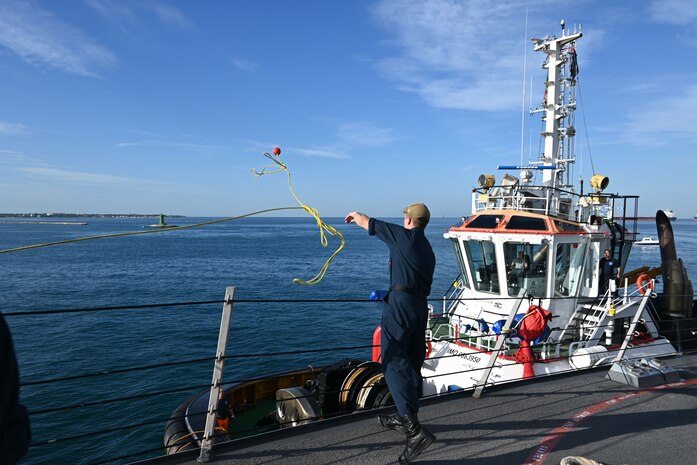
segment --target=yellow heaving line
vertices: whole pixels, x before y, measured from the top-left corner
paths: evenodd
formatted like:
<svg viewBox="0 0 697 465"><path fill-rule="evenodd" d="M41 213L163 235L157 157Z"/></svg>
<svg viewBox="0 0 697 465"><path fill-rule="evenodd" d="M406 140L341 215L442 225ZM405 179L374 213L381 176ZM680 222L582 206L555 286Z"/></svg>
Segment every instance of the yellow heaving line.
<svg viewBox="0 0 697 465"><path fill-rule="evenodd" d="M297 278L293 279L293 283L311 285L319 283L323 278L332 260L343 248L345 244L345 238L339 231L322 220L317 210L303 203L294 192L291 182L291 175L285 164L280 161L280 148L275 148L273 155L267 152L262 154L273 161L274 165L266 165L261 171L251 170L254 175L259 176L279 173L283 171L287 173L289 190L301 207L283 207L266 209L237 216L203 222L194 224L163 229L108 234L78 238L18 247L9 249L0 250L0 254L45 247L92 240L135 235L167 232L198 227L230 221L263 213L276 211L302 209L314 217L320 232L322 246L326 247L328 243L325 231L332 235L340 237L341 243L337 250L330 256L316 276L306 281ZM273 167L278 169L272 171Z"/></svg>
<svg viewBox="0 0 697 465"><path fill-rule="evenodd" d="M320 232L321 243L323 247L327 247L328 243L325 231L330 234L340 238L341 243L335 252L329 258L316 276L306 281L294 277L293 282L297 284L302 284L311 285L319 283L323 278L331 262L334 258L345 246L345 238L337 229L329 225L322 220L317 210L303 203L298 197L294 191L291 180L291 174L287 167L281 160L280 156L281 152L280 148L275 147L272 154L265 152L262 154L273 162L273 164L267 165L259 171L255 169L250 170L255 176L261 176L271 174L276 174L282 172L286 172L288 181L288 186L291 193L302 209L315 218Z"/></svg>

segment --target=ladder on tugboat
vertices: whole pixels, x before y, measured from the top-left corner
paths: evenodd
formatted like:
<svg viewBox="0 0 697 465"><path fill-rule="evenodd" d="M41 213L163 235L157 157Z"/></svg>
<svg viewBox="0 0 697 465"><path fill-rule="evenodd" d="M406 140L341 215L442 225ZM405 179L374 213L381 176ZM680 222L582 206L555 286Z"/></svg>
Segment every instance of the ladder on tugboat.
<svg viewBox="0 0 697 465"><path fill-rule="evenodd" d="M460 299L465 287L463 277L461 272L453 282L450 287L446 292L444 296L443 302L443 306L442 315L448 315L452 314L459 303Z"/></svg>
<svg viewBox="0 0 697 465"><path fill-rule="evenodd" d="M593 340L596 336L599 329L608 312L607 306L593 303L591 304L584 304L578 305L569 321L559 337L559 341L563 343L565 342L588 341Z"/></svg>
<svg viewBox="0 0 697 465"><path fill-rule="evenodd" d="M559 337L560 343L569 342L588 342L600 339L602 333L606 328L610 319L609 315L612 308L617 313L637 304L632 301L625 301L622 297L613 299L609 291L598 301L579 305L574 312L567 325L563 330Z"/></svg>

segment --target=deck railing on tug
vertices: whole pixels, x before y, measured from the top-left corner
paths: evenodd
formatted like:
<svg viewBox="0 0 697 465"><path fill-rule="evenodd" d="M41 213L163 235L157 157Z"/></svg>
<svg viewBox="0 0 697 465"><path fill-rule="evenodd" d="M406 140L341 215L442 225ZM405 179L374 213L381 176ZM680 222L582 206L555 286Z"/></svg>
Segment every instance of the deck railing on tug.
<svg viewBox="0 0 697 465"><path fill-rule="evenodd" d="M557 217L581 223L590 223L594 216L607 220L621 219L627 222L636 222L638 218L638 195L623 195L602 193L580 194L573 191L546 186L530 185L500 185L472 188L472 212L477 213L488 210L514 210L525 211L542 215L550 215L555 211Z"/></svg>
<svg viewBox="0 0 697 465"><path fill-rule="evenodd" d="M561 346L568 341L564 334L571 330L576 330L581 341L574 348L584 348L589 341L604 339L603 333L614 329L615 323L611 321L606 324L600 324L607 315L613 316L625 310L640 306L642 311L636 315L632 315L637 322L645 306L640 304L650 297L656 297L651 286L651 296L640 288L631 286L627 280L616 295L609 289L603 294L581 305L579 309L587 308L595 311L596 315L586 321L582 318L577 320L577 327L566 328L551 326L549 334L545 336L539 355L542 361L561 357ZM458 326L466 326L472 329L469 334L457 333L454 326L450 324L448 333L438 334L429 330L428 335L431 340L445 340L458 341L481 351L506 351L510 349L509 339L505 337L502 347L495 349L501 334L491 329L497 323L520 312L520 308L514 308L508 313L487 311L502 319L495 322L486 321L482 318L483 308L478 315L459 315L456 310L458 302L472 299L462 298L462 284L459 278L454 282L459 284L450 288L443 301L443 314L459 320ZM659 332L656 323L658 316L653 306L649 305L646 310L652 315L652 319L643 321L654 335ZM531 305L536 301L545 302L545 298L540 299L525 295ZM627 338L633 335L628 331ZM489 298L480 300L492 300Z"/></svg>
<svg viewBox="0 0 697 465"><path fill-rule="evenodd" d="M124 463L137 457L161 455L162 445L114 457L96 458L94 450L96 445L95 438L107 436L105 449L112 450L117 441L113 435L123 434L124 438L155 436L171 417L146 418L134 424L105 426L103 417L87 413L90 409L108 407L129 402L142 402L152 398L175 395L174 403L181 401L181 396L190 395L195 392L216 387L212 383L164 388L151 386L148 392L129 392L122 396L104 399L74 400L58 406L62 400L55 395L63 389L53 389L53 385L80 380L97 380L103 377L111 377L129 373L173 368L179 366L208 364L219 361L221 357L208 356L196 358L114 369L108 366L92 372L54 377L50 379L22 381L21 385L22 391L46 387L53 395L40 397L48 401L44 407L29 405L35 438L30 446L30 453L49 453L47 449L59 447L62 451L71 451L75 460L94 465L106 463ZM60 309L8 312L2 314L7 318L56 314L77 318L99 312L124 312L149 308L154 309L188 308L232 303L218 300L203 301L70 309ZM305 356L307 360L323 353L368 354L373 345L361 345L361 346L317 348L289 351L224 355L224 359L248 359ZM287 305L295 303L358 304L374 306L375 302L367 299L307 300L249 300L237 299L234 303L254 305L280 303ZM56 438L52 428L47 429L46 416L66 415L76 411L74 420L61 416L61 423L73 424L77 429L74 434ZM442 303L445 311L453 301L489 299L464 299L450 292L445 298L428 300ZM228 379L223 380L224 384L247 382L254 379ZM449 374L483 372L487 368L478 368ZM458 356L448 354L431 357L437 360ZM694 345L697 341L697 335L691 340L682 341ZM142 349L133 343L130 348L136 350ZM506 364L519 364L515 361L507 360ZM207 412L189 412L189 416ZM481 388L495 384L486 382ZM205 367L201 373L210 372ZM507 349L503 345L499 350Z"/></svg>

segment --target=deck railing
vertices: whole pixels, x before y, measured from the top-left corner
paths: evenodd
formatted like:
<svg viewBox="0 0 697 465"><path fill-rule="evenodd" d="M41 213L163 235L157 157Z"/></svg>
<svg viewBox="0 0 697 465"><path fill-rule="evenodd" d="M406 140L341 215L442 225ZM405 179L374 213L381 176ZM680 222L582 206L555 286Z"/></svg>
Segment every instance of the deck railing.
<svg viewBox="0 0 697 465"><path fill-rule="evenodd" d="M275 352L253 351L246 353L223 354L220 350L214 355L167 361L128 367L115 367L103 360L104 365L82 373L66 372L44 379L23 379L21 386L22 398L26 398L27 391L40 390L42 395L33 395L28 406L34 434L26 464L56 463L53 458L57 453L71 455L71 463L82 464L126 463L138 458L160 456L165 451L160 441L165 423L173 418L165 412L158 414L143 414L139 421L126 424L119 422L120 415L111 415L115 421L107 423L105 412L124 412L133 406L140 411L148 411L156 399L168 398L158 403L169 411L196 393L225 384L246 382L254 378L232 379L221 374L211 382L192 382L168 387L151 385L146 392L131 392L128 383L118 382L114 385L123 385L124 393L116 396L103 395L101 379L132 373L148 378L148 373L157 370L173 370L179 367L196 366L203 380L211 366L226 360L255 360L257 374L259 362L272 360L279 365L314 359L318 355L369 359L373 344L346 346L314 347ZM5 312L3 317L10 319L60 315L66 318L92 318L98 311L102 322L109 321L110 315L121 316L136 309L172 309L231 305L233 300L227 296L225 300L217 299L193 302L159 303L142 305ZM374 306L375 302L368 299L343 300L250 300L236 299L234 304L265 305L272 303L309 303L329 306L344 304ZM62 385L75 382L85 383L96 396L85 399L74 398ZM460 295L441 299L428 299L433 303L441 303L447 307L452 301L464 301ZM145 341L131 341L128 349L136 351L145 349ZM450 374L470 373L480 377L485 367ZM685 345L695 345L697 334L682 340ZM120 455L109 452L114 450L129 451ZM499 360L504 364L517 364L512 360ZM450 358L458 355L445 354L436 358ZM485 381L478 386L483 388L493 383ZM208 412L188 412L188 415L200 415ZM211 341L211 353L213 353L213 337L209 334ZM682 324L695 325L694 319ZM59 425L63 428L61 433L55 434ZM114 318L113 324L118 324L119 318ZM504 344L497 350L505 350Z"/></svg>

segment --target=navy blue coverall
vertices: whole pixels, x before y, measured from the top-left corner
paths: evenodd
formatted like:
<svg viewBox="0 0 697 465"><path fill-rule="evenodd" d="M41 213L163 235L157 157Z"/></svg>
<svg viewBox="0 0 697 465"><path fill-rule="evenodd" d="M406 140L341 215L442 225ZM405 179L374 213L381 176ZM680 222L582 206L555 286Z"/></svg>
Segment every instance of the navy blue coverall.
<svg viewBox="0 0 697 465"><path fill-rule="evenodd" d="M612 257L601 257L599 262L600 274L600 278L599 293L604 294L607 290L609 286L609 281L615 278L615 270L618 266L616 260Z"/></svg>
<svg viewBox="0 0 697 465"><path fill-rule="evenodd" d="M28 415L25 407L19 403L19 373L11 334L4 318L0 312L0 465L11 465L20 460L26 452L31 439L31 434Z"/></svg>
<svg viewBox="0 0 697 465"><path fill-rule="evenodd" d="M432 248L422 228L407 229L401 226L370 218L368 228L369 234L377 237L388 245L390 252L390 291L385 301L382 317L381 349L382 363L385 379L399 414L403 416L419 412L419 394L422 381L421 368L425 358L425 333L428 317L428 309L427 298L430 293L436 261Z"/></svg>

